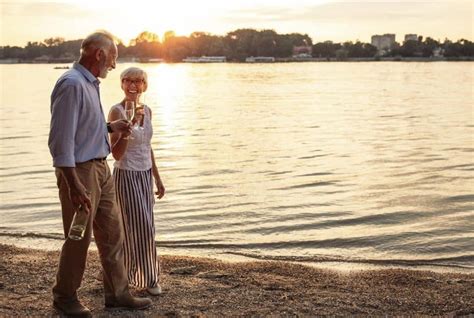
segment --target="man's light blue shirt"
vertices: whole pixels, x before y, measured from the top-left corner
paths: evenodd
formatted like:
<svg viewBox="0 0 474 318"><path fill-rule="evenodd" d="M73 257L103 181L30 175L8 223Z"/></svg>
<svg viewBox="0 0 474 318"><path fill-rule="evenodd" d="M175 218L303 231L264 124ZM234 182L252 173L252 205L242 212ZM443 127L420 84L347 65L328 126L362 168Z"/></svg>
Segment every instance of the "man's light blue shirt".
<svg viewBox="0 0 474 318"><path fill-rule="evenodd" d="M48 144L53 160L53 167L75 167L77 163L85 162L95 158L105 158L110 152L110 146L105 118L100 99L99 80L83 66L76 62L71 69L66 72L58 79L51 96L51 120L49 140Z"/></svg>

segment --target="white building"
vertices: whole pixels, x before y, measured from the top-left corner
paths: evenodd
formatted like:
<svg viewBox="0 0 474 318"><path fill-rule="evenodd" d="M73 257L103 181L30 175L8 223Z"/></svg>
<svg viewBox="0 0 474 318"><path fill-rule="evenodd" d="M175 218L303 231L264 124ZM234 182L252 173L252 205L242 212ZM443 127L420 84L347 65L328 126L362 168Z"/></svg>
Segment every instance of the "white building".
<svg viewBox="0 0 474 318"><path fill-rule="evenodd" d="M433 49L432 54L433 52L433 57L437 58L438 57L443 57L445 52L445 50L444 49L440 47L437 47Z"/></svg>
<svg viewBox="0 0 474 318"><path fill-rule="evenodd" d="M385 34L383 35L373 35L371 39L371 44L376 47L379 51L386 51L390 50L394 47L395 43L395 34Z"/></svg>
<svg viewBox="0 0 474 318"><path fill-rule="evenodd" d="M406 34L404 38L404 42L411 41L418 41L418 37L417 34Z"/></svg>
<svg viewBox="0 0 474 318"><path fill-rule="evenodd" d="M202 56L200 57L188 57L182 60L183 62L190 63L222 63L226 62L226 57L224 56Z"/></svg>
<svg viewBox="0 0 474 318"><path fill-rule="evenodd" d="M274 57L270 57L262 56L255 57L251 56L253 57L247 57L245 60L245 62L250 63L270 63L275 62L275 58Z"/></svg>

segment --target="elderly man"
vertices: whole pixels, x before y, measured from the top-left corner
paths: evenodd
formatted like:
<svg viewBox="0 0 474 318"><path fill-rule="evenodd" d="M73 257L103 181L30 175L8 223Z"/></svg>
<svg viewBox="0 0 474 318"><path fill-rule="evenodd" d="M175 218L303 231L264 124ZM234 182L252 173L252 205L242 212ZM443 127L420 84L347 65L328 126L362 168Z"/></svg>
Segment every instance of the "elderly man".
<svg viewBox="0 0 474 318"><path fill-rule="evenodd" d="M126 271L124 266L123 243L124 236L122 220L116 204L113 180L106 159L111 149L107 131L129 134L131 130L129 123L123 120L106 123L100 99L98 78L105 78L110 70L116 68L117 50L113 36L107 32L101 31L89 35L82 43L80 60L58 79L51 96L51 122L49 140L49 146L55 168L61 205L64 231L66 238L76 209L81 204L88 213L89 220L82 240L77 241L67 238L62 248L55 285L53 291L55 309L66 315L90 316L90 311L78 301L77 290L80 286L85 268L88 249L93 231L103 268L105 303L106 308L144 309L151 305L151 300L147 298L135 298L129 293Z"/></svg>

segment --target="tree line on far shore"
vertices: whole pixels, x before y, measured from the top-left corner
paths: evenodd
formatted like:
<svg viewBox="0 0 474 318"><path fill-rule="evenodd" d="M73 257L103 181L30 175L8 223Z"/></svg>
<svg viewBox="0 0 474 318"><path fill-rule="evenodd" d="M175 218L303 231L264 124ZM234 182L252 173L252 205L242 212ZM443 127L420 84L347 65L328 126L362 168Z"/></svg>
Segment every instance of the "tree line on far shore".
<svg viewBox="0 0 474 318"><path fill-rule="evenodd" d="M178 62L189 56L226 56L229 61L242 61L251 56L266 56L278 58L292 57L295 47L311 47L311 57L334 59L385 57L431 57L436 49L445 57L474 57L474 42L464 39L454 42L447 39L441 42L428 37L424 39L420 37L416 40L408 40L401 45L397 43L390 50L378 51L376 47L368 43L347 41L342 43L336 43L329 41L314 43L307 34L294 33L288 34L279 34L272 30L239 29L228 33L224 36L218 36L203 32L194 32L189 36L176 36L173 31L166 32L161 41L155 33L145 31L141 33L127 45L119 41L118 48L120 57L144 59L163 59L170 62ZM0 59L10 59L14 58L23 60L48 59L65 59L74 60L78 58L82 40L66 40L59 37L46 39L42 42L28 42L25 47L11 46L0 47Z"/></svg>

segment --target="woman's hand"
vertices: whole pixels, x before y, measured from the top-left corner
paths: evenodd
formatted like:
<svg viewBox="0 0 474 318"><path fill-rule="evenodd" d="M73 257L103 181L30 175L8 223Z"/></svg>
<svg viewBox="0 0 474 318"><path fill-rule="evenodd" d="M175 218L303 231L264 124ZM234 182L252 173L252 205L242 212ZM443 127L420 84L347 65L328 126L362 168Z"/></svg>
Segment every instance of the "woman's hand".
<svg viewBox="0 0 474 318"><path fill-rule="evenodd" d="M135 114L132 120L132 124L135 125L143 126L143 125L144 109L142 105L138 104L137 103L137 107L135 109Z"/></svg>
<svg viewBox="0 0 474 318"><path fill-rule="evenodd" d="M143 116L144 115L136 114L135 115L132 120L131 122L132 126L139 125L141 125L142 120Z"/></svg>
<svg viewBox="0 0 474 318"><path fill-rule="evenodd" d="M165 188L160 178L156 178L158 179L155 179L155 183L157 188L157 191L154 193L157 195L158 199L161 199L165 194Z"/></svg>

